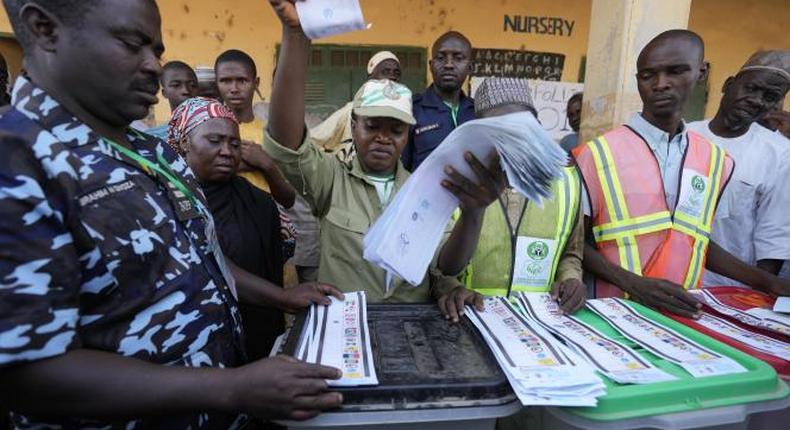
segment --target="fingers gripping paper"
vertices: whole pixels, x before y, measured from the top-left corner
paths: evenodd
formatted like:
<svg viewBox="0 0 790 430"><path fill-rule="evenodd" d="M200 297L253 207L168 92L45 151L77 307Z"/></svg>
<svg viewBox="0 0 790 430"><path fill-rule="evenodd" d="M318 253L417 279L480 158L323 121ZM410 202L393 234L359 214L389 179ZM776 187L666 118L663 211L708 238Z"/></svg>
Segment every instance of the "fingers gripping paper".
<svg viewBox="0 0 790 430"><path fill-rule="evenodd" d="M445 177L444 167L450 165L466 177L475 182L477 177L464 159L464 154L469 151L485 164L489 166L492 150L496 150L510 185L526 197L536 202L550 196L551 182L561 176L563 166L567 163L567 156L557 144L552 141L531 113L519 112L506 115L470 121L456 128L420 166L408 180L364 237L364 258L415 286L420 284L441 240L446 225L460 201L440 184Z"/></svg>

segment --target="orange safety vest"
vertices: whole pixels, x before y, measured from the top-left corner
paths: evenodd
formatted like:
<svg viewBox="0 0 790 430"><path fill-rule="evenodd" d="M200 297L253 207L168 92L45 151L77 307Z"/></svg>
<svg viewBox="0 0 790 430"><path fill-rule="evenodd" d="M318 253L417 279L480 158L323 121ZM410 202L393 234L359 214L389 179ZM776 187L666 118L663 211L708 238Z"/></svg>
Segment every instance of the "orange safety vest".
<svg viewBox="0 0 790 430"><path fill-rule="evenodd" d="M673 214L667 207L661 172L655 156L643 138L627 126L622 126L576 148L573 152L583 177L590 201L594 238L598 249L607 260L639 275L669 280L688 289L699 287L704 269L714 212L719 198L734 168L734 162L723 149L709 142L695 132L688 132L688 144L683 161L678 198ZM622 289L598 279L596 283L596 297L623 296Z"/></svg>

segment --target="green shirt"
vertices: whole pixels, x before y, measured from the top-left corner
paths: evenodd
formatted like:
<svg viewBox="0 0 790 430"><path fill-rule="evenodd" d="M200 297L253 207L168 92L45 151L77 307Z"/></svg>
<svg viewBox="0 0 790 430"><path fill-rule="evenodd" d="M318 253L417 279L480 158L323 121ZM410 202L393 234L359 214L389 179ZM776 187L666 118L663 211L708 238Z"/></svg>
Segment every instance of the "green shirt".
<svg viewBox="0 0 790 430"><path fill-rule="evenodd" d="M399 278L394 279L388 292L385 283L386 274L384 270L363 258L363 239L366 232L383 211L374 183L366 176L356 156L349 162L342 162L333 155L324 153L309 141L309 135L296 151L286 148L278 143L267 133L264 139L264 148L282 171L285 176L310 205L314 214L320 219L320 261L318 281L334 285L343 292L366 290L368 302L426 302L438 297L461 284L456 276L443 276L438 269L436 255L423 282L416 288ZM393 190L395 194L410 175L399 161L396 169ZM451 228L449 224L444 236L446 240Z"/></svg>

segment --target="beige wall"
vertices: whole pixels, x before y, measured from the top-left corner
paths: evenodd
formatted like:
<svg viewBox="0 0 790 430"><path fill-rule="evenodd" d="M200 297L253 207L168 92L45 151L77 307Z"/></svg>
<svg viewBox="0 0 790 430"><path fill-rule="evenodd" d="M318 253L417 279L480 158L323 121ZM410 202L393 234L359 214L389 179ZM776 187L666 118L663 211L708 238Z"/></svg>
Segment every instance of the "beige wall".
<svg viewBox="0 0 790 430"><path fill-rule="evenodd" d="M327 43L408 45L428 48L437 35L451 29L465 32L476 46L486 48L521 49L561 53L567 55L562 80L577 81L581 57L586 54L591 4L589 0L361 0L366 19L374 25L370 30L343 35L320 41ZM249 52L256 60L260 72L264 97L268 97L274 50L280 34L279 25L267 2L262 0L217 0L211 1L159 0L163 23L163 35L167 49L165 60L180 59L192 64L213 64L213 59L225 49L236 48ZM720 88L725 78L734 72L751 52L759 48L774 47L790 48L790 32L786 29L790 20L790 8L788 0L692 0L690 28L698 32L706 39L707 57L712 63L711 94L706 113L712 115L717 108ZM503 32L504 14L558 17L575 22L572 37ZM162 120L167 116L166 103L160 103L157 108L157 119ZM0 14L0 32L11 32L4 14Z"/></svg>

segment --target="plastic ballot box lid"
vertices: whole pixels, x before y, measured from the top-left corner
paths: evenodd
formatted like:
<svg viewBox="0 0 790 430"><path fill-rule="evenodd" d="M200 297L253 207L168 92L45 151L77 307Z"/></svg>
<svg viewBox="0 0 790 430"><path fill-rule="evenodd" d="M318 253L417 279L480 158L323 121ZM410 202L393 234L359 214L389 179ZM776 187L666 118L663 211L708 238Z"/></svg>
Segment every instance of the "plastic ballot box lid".
<svg viewBox="0 0 790 430"><path fill-rule="evenodd" d="M743 366L747 372L696 378L677 365L653 354L625 337L600 317L587 309L583 309L576 314L580 319L600 330L604 335L634 348L638 353L663 370L676 376L678 380L640 385L622 385L602 376L607 387L607 394L599 398L597 407L565 408L557 409L561 414L573 416L576 423L585 422L591 425L582 425L581 428L615 428L611 427L598 427L594 424L623 422L646 423L640 418L666 416L676 417L680 414L695 412L694 419L704 418L707 413L715 414L723 407L751 405L753 410L770 410L771 405L788 405L784 402L790 394L790 389L777 375L776 371L766 363L690 328L659 313L633 302L629 302L640 314L679 333L713 351L729 357Z"/></svg>
<svg viewBox="0 0 790 430"><path fill-rule="evenodd" d="M499 367L495 358L470 321L464 317L455 325L444 318L435 304L368 304L368 323L375 367L379 385L335 389L343 394L343 412L486 406L495 406L517 401L505 375ZM281 351L293 356L307 315L298 315Z"/></svg>

